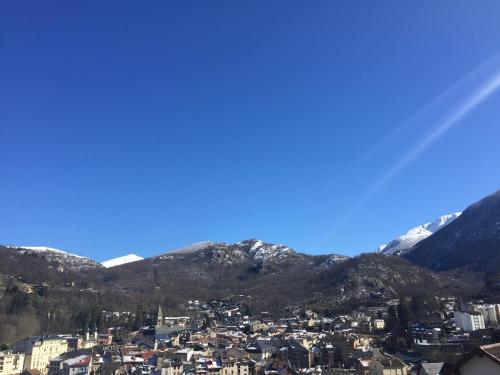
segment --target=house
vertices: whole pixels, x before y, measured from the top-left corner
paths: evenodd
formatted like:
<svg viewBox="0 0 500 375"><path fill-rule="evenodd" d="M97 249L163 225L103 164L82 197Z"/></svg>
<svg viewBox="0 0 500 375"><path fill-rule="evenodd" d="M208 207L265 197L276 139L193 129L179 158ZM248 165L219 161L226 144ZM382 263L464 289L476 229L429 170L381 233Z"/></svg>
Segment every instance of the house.
<svg viewBox="0 0 500 375"><path fill-rule="evenodd" d="M182 374L184 370L183 367L183 363L179 361L175 360L171 360L173 361L167 361L163 362L163 366L161 370L161 375L178 375Z"/></svg>
<svg viewBox="0 0 500 375"><path fill-rule="evenodd" d="M269 328L268 325L257 320L256 320L254 321L253 321L248 324L248 328L250 333L255 333L261 331L265 331Z"/></svg>
<svg viewBox="0 0 500 375"><path fill-rule="evenodd" d="M226 357L222 359L222 364L221 375L254 375L255 364L252 360L238 360L231 358Z"/></svg>
<svg viewBox="0 0 500 375"><path fill-rule="evenodd" d="M178 350L174 353L174 358L181 362L189 362L191 359L193 355L194 351L192 348L186 348Z"/></svg>
<svg viewBox="0 0 500 375"><path fill-rule="evenodd" d="M500 343L485 345L475 348L470 352L462 356L455 365L451 373L457 375L489 375L500 374Z"/></svg>
<svg viewBox="0 0 500 375"><path fill-rule="evenodd" d="M326 343L325 345L320 348L319 359L319 365L322 366L330 368L334 367L335 363L335 348L330 343Z"/></svg>
<svg viewBox="0 0 500 375"><path fill-rule="evenodd" d="M269 357L272 353L273 348L270 344L262 340L258 340L252 343L251 343L246 346L245 350L249 358L253 360L258 362L264 359Z"/></svg>
<svg viewBox="0 0 500 375"><path fill-rule="evenodd" d="M77 357L68 359L62 362L62 371L61 375L90 375L92 357L89 355L82 355Z"/></svg>
<svg viewBox="0 0 500 375"><path fill-rule="evenodd" d="M88 349L79 349L70 351L50 360L49 366L48 375L87 375L91 373L93 369L92 366L92 351Z"/></svg>
<svg viewBox="0 0 500 375"><path fill-rule="evenodd" d="M381 330L385 328L385 321L382 319L374 319L373 324L373 328L376 330Z"/></svg>
<svg viewBox="0 0 500 375"><path fill-rule="evenodd" d="M312 353L303 346L296 340L291 340L287 347L288 355L288 359L293 369L306 368L310 368L312 365Z"/></svg>
<svg viewBox="0 0 500 375"><path fill-rule="evenodd" d="M237 375L251 375L255 374L255 362L251 360L241 360L236 363Z"/></svg>
<svg viewBox="0 0 500 375"><path fill-rule="evenodd" d="M370 364L372 360L373 359L368 359L358 358L355 364L355 368L357 372L357 374L362 375L368 375L370 370Z"/></svg>
<svg viewBox="0 0 500 375"><path fill-rule="evenodd" d="M368 375L408 375L409 366L397 358L393 357L378 357L377 359L373 359L369 364L368 369Z"/></svg>
<svg viewBox="0 0 500 375"><path fill-rule="evenodd" d="M172 326L189 327L191 322L191 318L186 316L168 316L163 318L164 320L164 324L170 326Z"/></svg>
<svg viewBox="0 0 500 375"><path fill-rule="evenodd" d="M297 371L294 369L288 360L281 358L268 358L259 364L260 368L257 372L257 374L272 375L297 375Z"/></svg>
<svg viewBox="0 0 500 375"><path fill-rule="evenodd" d="M195 373L196 371L196 375L221 375L223 366L222 361L220 358L214 360L212 359L207 359L203 358L199 360L198 359Z"/></svg>
<svg viewBox="0 0 500 375"><path fill-rule="evenodd" d="M334 354L334 359L336 366L340 363L346 363L352 355L355 349L360 343L360 341L358 337L352 334L342 334L338 335L336 334L327 338L335 349Z"/></svg>

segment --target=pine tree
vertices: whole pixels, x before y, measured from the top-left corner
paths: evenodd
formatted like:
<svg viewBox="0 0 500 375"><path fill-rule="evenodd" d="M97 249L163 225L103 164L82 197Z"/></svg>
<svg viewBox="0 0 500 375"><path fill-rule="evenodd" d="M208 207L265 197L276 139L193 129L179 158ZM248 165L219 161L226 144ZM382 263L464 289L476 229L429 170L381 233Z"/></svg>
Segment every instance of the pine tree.
<svg viewBox="0 0 500 375"><path fill-rule="evenodd" d="M396 328L399 324L398 316L397 313L396 308L392 305L390 305L388 309L388 314L386 326L386 331L390 332Z"/></svg>
<svg viewBox="0 0 500 375"><path fill-rule="evenodd" d="M403 328L407 328L410 321L415 320L415 317L406 298L401 298L397 309L397 314L399 318L399 322L400 324Z"/></svg>

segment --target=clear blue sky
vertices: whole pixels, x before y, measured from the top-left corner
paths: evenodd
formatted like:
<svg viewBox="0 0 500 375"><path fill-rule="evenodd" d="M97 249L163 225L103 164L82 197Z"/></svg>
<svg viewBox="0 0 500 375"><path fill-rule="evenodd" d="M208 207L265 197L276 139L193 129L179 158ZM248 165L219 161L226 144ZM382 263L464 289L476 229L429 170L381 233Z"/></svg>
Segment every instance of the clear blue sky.
<svg viewBox="0 0 500 375"><path fill-rule="evenodd" d="M146 256L202 240L231 242L251 238L283 243L312 254L338 251L350 255L369 250L418 224L460 209L500 187L500 94L494 89L479 100L467 98L489 81L500 66L495 56L500 50L500 1L439 1L402 2L398 1L228 1L57 1L4 1L0 7L0 244L55 246L102 260L132 252ZM447 118L461 111L469 99L476 104L434 137ZM469 77L442 100L434 100L465 77Z"/></svg>

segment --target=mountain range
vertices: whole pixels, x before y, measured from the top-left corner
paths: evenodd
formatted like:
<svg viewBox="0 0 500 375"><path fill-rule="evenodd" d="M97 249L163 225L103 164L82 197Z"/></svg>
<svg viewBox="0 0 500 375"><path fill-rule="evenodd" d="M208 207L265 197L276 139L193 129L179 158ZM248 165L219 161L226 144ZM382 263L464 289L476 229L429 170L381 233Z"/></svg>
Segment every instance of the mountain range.
<svg viewBox="0 0 500 375"><path fill-rule="evenodd" d="M139 305L151 308L161 304L174 312L183 310L188 299L206 300L231 298L243 293L251 299L250 309L278 314L293 313L304 308L313 308L324 312L349 311L358 306L380 303L404 295L428 294L446 296L493 298L500 296L500 191L470 206L462 212L444 216L433 222L424 224L390 242L382 252L374 252L350 258L339 254L311 255L297 251L286 245L268 243L254 239L231 243L202 242L145 259L133 254L108 261L101 264L90 259L56 249L28 246L0 246L0 321L8 321L12 331L3 333L3 340L11 340L19 335L28 335L57 328L61 330L74 328L76 317L83 311L94 309L110 311L132 311Z"/></svg>
<svg viewBox="0 0 500 375"><path fill-rule="evenodd" d="M386 244L380 245L377 251L384 255L403 255L412 250L415 245L424 239L430 236L459 217L462 212L458 212L442 216L431 222L426 223L413 228ZM89 258L58 249L41 246L14 246L10 245L9 248L17 248L21 251L36 252L43 255L50 260L54 259L73 269L100 267L97 262ZM292 250L286 246L280 245L264 246L264 242L259 240L255 240L255 252L256 257L273 257L282 255ZM167 253L171 254L190 253L206 249L212 246L222 247L231 245L221 243L217 244L210 241L203 241L181 248L172 250ZM144 258L135 254L129 254L107 260L100 263L103 267L108 268L119 266L129 263L143 260ZM347 256L334 254L332 259L338 260L347 259ZM238 243L242 245L245 241Z"/></svg>
<svg viewBox="0 0 500 375"><path fill-rule="evenodd" d="M433 221L415 227L386 244L380 245L377 251L384 255L404 255L411 251L416 244L430 236L459 217L462 212L458 212L441 216ZM6 246L12 248L17 248L21 251L36 252L43 255L50 260L54 259L73 269L100 267L97 262L89 258L73 254L73 253L54 248L39 246ZM273 257L282 255L292 250L286 246L280 245L264 246L264 242L256 239L255 246L256 257ZM168 252L169 254L190 253L206 249L212 246L222 247L231 245L221 243L217 244L210 241L204 241L181 248L172 250ZM129 263L143 260L144 258L135 254L129 254L107 260L100 263L103 267L108 268L119 266ZM331 259L340 260L349 258L347 256L334 254Z"/></svg>

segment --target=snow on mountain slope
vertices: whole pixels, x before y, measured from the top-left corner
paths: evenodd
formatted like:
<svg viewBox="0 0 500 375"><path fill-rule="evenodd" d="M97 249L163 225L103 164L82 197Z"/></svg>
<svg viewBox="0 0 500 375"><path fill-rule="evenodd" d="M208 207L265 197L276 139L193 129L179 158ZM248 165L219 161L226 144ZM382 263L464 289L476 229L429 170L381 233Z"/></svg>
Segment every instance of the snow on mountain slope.
<svg viewBox="0 0 500 375"><path fill-rule="evenodd" d="M106 268L109 268L129 263L139 261L145 259L142 257L138 256L134 254L130 254L123 256L104 261L100 264Z"/></svg>
<svg viewBox="0 0 500 375"><path fill-rule="evenodd" d="M45 252L49 252L59 254L63 256L69 256L79 258L86 258L82 256L81 256L68 252L58 249L49 247L39 246L9 246L7 247L16 248L20 248L34 251L43 253Z"/></svg>
<svg viewBox="0 0 500 375"><path fill-rule="evenodd" d="M29 253L45 257L50 262L58 262L63 266L70 269L75 270L94 268L100 267L100 265L92 259L65 251L59 249L43 246L12 246L5 246L12 249L17 249L22 254Z"/></svg>
<svg viewBox="0 0 500 375"><path fill-rule="evenodd" d="M209 241L201 241L185 247L172 250L169 251L168 254L184 254L193 253L198 251L203 250L210 246L214 244L213 242Z"/></svg>
<svg viewBox="0 0 500 375"><path fill-rule="evenodd" d="M386 245L379 246L378 252L385 255L397 255L406 254L411 248L424 239L428 237L453 221L462 213L460 212L442 216L432 222L423 224L411 229L406 233L397 237Z"/></svg>
<svg viewBox="0 0 500 375"><path fill-rule="evenodd" d="M267 244L260 240L254 240L252 241L242 241L235 244L240 248L244 248L249 246L247 245L252 245L248 251L248 253L255 259L265 260L274 259L283 259L290 255L294 255L297 253L287 246L280 244Z"/></svg>
<svg viewBox="0 0 500 375"><path fill-rule="evenodd" d="M234 266L241 265L246 263L255 265L253 267L263 267L268 270L275 269L289 269L290 267L301 268L316 268L321 269L333 267L337 263L348 259L348 257L336 254L320 255L312 255L298 252L286 245L269 243L255 239L251 239L234 243L214 242L207 241L201 242L179 249L167 252L157 257L157 259L167 261L173 261L181 259L189 259L193 262L197 262L204 263L208 262Z"/></svg>

